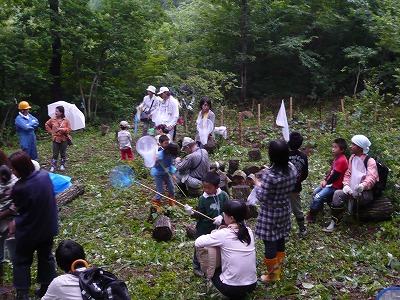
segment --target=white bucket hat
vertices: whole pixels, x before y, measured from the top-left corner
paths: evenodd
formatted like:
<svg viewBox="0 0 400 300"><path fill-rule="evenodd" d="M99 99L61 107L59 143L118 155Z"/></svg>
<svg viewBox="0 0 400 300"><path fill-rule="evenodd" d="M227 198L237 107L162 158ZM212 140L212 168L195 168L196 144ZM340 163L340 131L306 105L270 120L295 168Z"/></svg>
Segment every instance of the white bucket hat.
<svg viewBox="0 0 400 300"><path fill-rule="evenodd" d="M168 91L169 93L169 91L168 87L163 86L163 88L162 86L157 94L159 95L163 93Z"/></svg>
<svg viewBox="0 0 400 300"><path fill-rule="evenodd" d="M156 92L156 88L154 86L150 85L151 86L147 86L149 87L145 90L148 91L149 91L153 93L154 95Z"/></svg>

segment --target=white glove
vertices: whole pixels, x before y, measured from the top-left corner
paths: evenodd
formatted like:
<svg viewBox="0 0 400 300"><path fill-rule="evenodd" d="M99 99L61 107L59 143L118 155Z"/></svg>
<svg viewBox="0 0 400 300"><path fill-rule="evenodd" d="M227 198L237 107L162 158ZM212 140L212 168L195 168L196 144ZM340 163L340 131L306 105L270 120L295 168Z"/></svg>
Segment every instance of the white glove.
<svg viewBox="0 0 400 300"><path fill-rule="evenodd" d="M194 214L193 213L192 207L190 205L186 204L184 206L184 210L190 215Z"/></svg>
<svg viewBox="0 0 400 300"><path fill-rule="evenodd" d="M344 194L348 195L352 193L352 189L349 187L351 186L345 185L342 190Z"/></svg>
<svg viewBox="0 0 400 300"><path fill-rule="evenodd" d="M214 224L218 226L221 225L223 218L223 217L224 216L220 215L216 217L215 216L213 223Z"/></svg>
<svg viewBox="0 0 400 300"><path fill-rule="evenodd" d="M361 193L363 192L364 188L362 184L358 184L355 189L356 192Z"/></svg>

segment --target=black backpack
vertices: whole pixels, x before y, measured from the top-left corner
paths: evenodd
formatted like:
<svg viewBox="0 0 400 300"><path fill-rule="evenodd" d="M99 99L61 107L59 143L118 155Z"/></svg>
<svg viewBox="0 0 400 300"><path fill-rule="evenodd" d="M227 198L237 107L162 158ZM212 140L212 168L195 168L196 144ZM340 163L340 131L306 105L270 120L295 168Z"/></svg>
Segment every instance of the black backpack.
<svg viewBox="0 0 400 300"><path fill-rule="evenodd" d="M372 189L372 190L374 197L379 197L381 196L383 191L386 187L388 176L390 169L380 161L377 159L375 159L377 167L379 177L379 181L377 182L376 183ZM371 156L367 155L364 161L365 168L367 169L367 164L368 160Z"/></svg>
<svg viewBox="0 0 400 300"><path fill-rule="evenodd" d="M75 270L74 274L79 277L79 283L83 300L101 300L105 299L122 300L131 300L127 287L124 281L120 280L113 274L100 268L89 268L85 270L80 272Z"/></svg>

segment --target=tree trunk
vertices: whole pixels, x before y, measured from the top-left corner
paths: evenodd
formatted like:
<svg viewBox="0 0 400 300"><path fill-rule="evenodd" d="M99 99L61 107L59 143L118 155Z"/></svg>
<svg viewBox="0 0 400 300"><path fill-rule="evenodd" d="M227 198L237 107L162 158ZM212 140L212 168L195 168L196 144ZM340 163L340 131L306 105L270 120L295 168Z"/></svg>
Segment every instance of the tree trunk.
<svg viewBox="0 0 400 300"><path fill-rule="evenodd" d="M61 192L56 195L56 198L58 206L61 206L71 202L76 198L81 195L85 192L85 187L82 183L77 183L73 184L73 185Z"/></svg>
<svg viewBox="0 0 400 300"><path fill-rule="evenodd" d="M154 222L154 226L153 233L152 235L155 240L160 241L168 241L172 238L174 230L171 223L169 218L166 216L161 215L157 217Z"/></svg>
<svg viewBox="0 0 400 300"><path fill-rule="evenodd" d="M59 24L59 0L49 0L49 4L51 9L53 13L50 18L53 25L51 32L53 38L52 45L52 57L50 65L50 73L52 77L52 82L50 90L51 101L57 101L62 100L61 83L61 73L62 51L62 47L60 35L59 30L60 25Z"/></svg>
<svg viewBox="0 0 400 300"><path fill-rule="evenodd" d="M241 75L241 101L245 101L247 97L247 77L248 51L248 0L242 0L241 7L242 5L241 30L242 51L241 56L241 71L240 69Z"/></svg>

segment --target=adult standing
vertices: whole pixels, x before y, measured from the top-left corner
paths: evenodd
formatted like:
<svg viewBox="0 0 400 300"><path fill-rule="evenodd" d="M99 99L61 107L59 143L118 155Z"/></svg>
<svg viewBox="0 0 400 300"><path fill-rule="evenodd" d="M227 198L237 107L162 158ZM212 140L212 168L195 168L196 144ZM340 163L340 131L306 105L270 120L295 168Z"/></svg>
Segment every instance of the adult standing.
<svg viewBox="0 0 400 300"><path fill-rule="evenodd" d="M264 173L260 182L256 179L256 196L261 204L256 226L255 235L263 241L265 247L263 263L266 265L267 273L261 276L261 280L266 282L280 280L280 276L282 263L285 256L285 239L289 236L291 228L291 204L289 196L295 187L297 171L293 164L289 162L289 149L287 143L282 140L272 140L269 144L268 152L271 165L269 169Z"/></svg>
<svg viewBox="0 0 400 300"><path fill-rule="evenodd" d="M147 93L147 94L143 99L142 103L136 107L137 110L141 109L141 120L140 120L143 124L143 129L142 136L148 135L148 129L154 127L154 123L152 119L153 112L157 109L158 105L158 101L159 102L155 94L157 89L153 86L151 85L146 89ZM143 119L142 117L143 114Z"/></svg>
<svg viewBox="0 0 400 300"><path fill-rule="evenodd" d="M6 154L0 149L0 168L2 171L0 171L1 176L0 181L0 212L6 211L10 209L9 205L5 206L7 202L11 201L10 195L13 187L18 179L14 174L10 174L8 159ZM1 226L0 235L0 286L3 285L4 275L4 264L6 263L5 256L5 246L6 242L11 262L13 260L14 252L14 241L6 241L9 234L9 220L6 216L4 217L0 217L0 228ZM3 180L3 170L4 171L8 172L9 177L7 180Z"/></svg>
<svg viewBox="0 0 400 300"><path fill-rule="evenodd" d="M50 172L54 172L55 168L56 169L59 153L61 157L60 166L60 171L65 171L66 156L66 152L68 145L68 137L71 130L71 125L69 120L65 116L65 111L63 106L57 106L55 109L55 116L47 121L45 124L46 131L52 136L52 153L53 151L52 162Z"/></svg>
<svg viewBox="0 0 400 300"><path fill-rule="evenodd" d="M210 169L209 157L208 152L204 149L199 148L195 141L189 137L184 137L182 145L182 150L187 152L188 154L184 159L176 158L176 167L177 171L176 176L178 182L187 186L194 189L198 188L202 186L202 181L203 177Z"/></svg>
<svg viewBox="0 0 400 300"><path fill-rule="evenodd" d="M160 124L165 124L169 132L170 136L174 139L175 128L179 115L179 105L177 100L171 95L170 90L166 87L161 87L158 93L161 96L162 100L159 104L157 109L154 111L152 119L156 126Z"/></svg>
<svg viewBox="0 0 400 300"><path fill-rule="evenodd" d="M59 231L58 226L58 213L53 184L47 172L43 170L35 171L32 162L29 157L25 152L20 151L12 154L9 158L11 166L15 175L20 178L14 186L11 195L18 212L18 216L16 216L15 249L15 255L13 261L13 282L14 286L17 291L17 299L29 299L28 293L31 284L30 269L33 261L33 257L35 250L37 253L37 281L42 285L35 292L36 297L42 297L46 292L47 288L50 283L56 276L54 258L52 254L53 240Z"/></svg>
<svg viewBox="0 0 400 300"><path fill-rule="evenodd" d="M215 115L211 110L212 105L210 97L206 96L201 98L199 105L200 111L198 115L196 120L196 124L198 124L202 121L207 119L211 121L213 125L213 130L210 134L211 137L214 130L215 124ZM198 130L197 131L195 139L195 140L198 144L200 147L205 146L201 143L200 136Z"/></svg>
<svg viewBox="0 0 400 300"><path fill-rule="evenodd" d="M28 102L24 101L20 101L18 105L19 113L15 120L16 131L19 135L20 139L20 144L21 150L27 153L33 160L37 160L38 156L37 153L36 140L36 136L34 130L38 127L39 123L38 119L29 113L31 107Z"/></svg>

